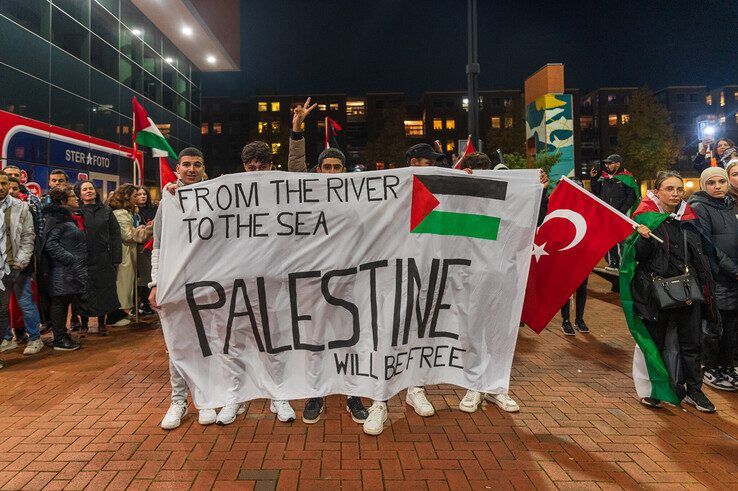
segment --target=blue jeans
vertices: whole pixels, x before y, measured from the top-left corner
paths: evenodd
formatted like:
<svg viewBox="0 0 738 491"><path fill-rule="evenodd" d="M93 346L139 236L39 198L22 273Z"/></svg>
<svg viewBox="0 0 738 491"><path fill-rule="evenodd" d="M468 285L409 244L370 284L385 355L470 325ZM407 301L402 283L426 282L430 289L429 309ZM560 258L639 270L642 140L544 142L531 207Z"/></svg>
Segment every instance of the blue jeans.
<svg viewBox="0 0 738 491"><path fill-rule="evenodd" d="M3 295L5 301L3 307L7 313L9 296L11 290L15 295L22 313L24 324L30 340L35 340L40 338L40 317L38 309L34 301L31 286L31 280L30 275L16 271L12 271L7 275L3 279L6 289ZM9 316L0 316L0 332L5 332L4 339L8 340L12 339L12 331L9 327Z"/></svg>

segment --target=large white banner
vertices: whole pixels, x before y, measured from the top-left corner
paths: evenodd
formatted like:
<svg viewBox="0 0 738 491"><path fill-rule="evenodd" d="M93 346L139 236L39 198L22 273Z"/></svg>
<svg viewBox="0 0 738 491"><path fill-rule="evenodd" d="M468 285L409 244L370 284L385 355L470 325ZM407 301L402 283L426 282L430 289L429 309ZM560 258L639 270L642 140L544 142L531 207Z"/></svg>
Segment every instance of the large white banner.
<svg viewBox="0 0 738 491"><path fill-rule="evenodd" d="M162 200L162 234L157 299L170 358L186 379L198 408L214 408L258 398L294 399L333 394L357 395L385 401L406 387L443 383L489 392L507 390L541 195L538 170L480 172L470 176L456 170L436 168L406 168L399 170L329 175L286 173L275 171L229 175L184 188Z"/></svg>

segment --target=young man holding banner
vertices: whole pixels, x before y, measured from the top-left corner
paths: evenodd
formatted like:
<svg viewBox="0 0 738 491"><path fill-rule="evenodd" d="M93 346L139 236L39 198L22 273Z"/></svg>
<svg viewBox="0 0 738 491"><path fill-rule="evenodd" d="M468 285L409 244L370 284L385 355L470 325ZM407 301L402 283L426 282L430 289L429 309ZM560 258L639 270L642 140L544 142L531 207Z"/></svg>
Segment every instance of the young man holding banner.
<svg viewBox="0 0 738 491"><path fill-rule="evenodd" d="M294 108L292 130L289 143L288 170L292 172L308 172L305 158L305 142L302 131L302 123L317 104L310 105L310 98L308 97L304 105L299 105ZM317 172L322 173L337 174L346 172L345 155L337 148L327 148L318 157ZM315 397L308 400L303 411L302 421L307 424L312 424L318 422L325 408L325 397ZM368 413L359 396L347 396L346 408L355 423L364 423L367 418Z"/></svg>
<svg viewBox="0 0 738 491"><path fill-rule="evenodd" d="M179 427L182 419L188 413L188 388L184 378L174 364L169 360L170 382L172 388L171 405L161 423L161 428L169 430ZM192 147L184 148L179 154L176 169L178 177L177 183L168 190L172 193L178 188L201 182L204 177L204 158L201 151ZM152 307L158 308L156 301L157 283L159 268L160 245L162 230L161 206L157 211L154 224L154 238L151 262L151 276L152 280L149 284L150 291L149 300ZM245 404L232 404L223 407L218 415L214 409L200 409L198 421L202 426L217 423L223 425L232 423L238 414L245 412Z"/></svg>

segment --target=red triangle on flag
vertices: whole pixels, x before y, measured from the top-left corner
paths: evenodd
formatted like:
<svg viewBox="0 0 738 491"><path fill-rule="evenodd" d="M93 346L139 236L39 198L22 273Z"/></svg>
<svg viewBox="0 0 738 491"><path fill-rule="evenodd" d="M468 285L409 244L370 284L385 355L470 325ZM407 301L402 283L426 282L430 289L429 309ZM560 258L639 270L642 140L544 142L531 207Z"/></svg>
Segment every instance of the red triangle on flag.
<svg viewBox="0 0 738 491"><path fill-rule="evenodd" d="M437 207L440 203L437 199L418 178L414 176L413 179L413 186L411 207L410 230L415 229L431 211Z"/></svg>
<svg viewBox="0 0 738 491"><path fill-rule="evenodd" d="M171 169L166 158L164 157L159 157L160 169L160 186L162 190L169 183L177 181L177 175Z"/></svg>

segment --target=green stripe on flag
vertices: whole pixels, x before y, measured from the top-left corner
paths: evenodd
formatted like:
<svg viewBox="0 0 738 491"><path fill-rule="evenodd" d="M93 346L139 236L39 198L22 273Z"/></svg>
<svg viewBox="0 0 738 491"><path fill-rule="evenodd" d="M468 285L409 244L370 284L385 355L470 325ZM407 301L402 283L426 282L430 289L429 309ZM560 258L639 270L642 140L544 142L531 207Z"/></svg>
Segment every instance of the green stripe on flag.
<svg viewBox="0 0 738 491"><path fill-rule="evenodd" d="M432 211L427 215L423 221L414 228L410 233L424 233L442 235L455 235L490 240L496 240L498 233L501 218L483 215L438 211Z"/></svg>
<svg viewBox="0 0 738 491"><path fill-rule="evenodd" d="M171 158L175 159L179 158L165 138L149 131L142 130L137 133L136 138L136 143L146 147L158 149L167 152Z"/></svg>
<svg viewBox="0 0 738 491"><path fill-rule="evenodd" d="M629 329L632 335L643 354L646 362L646 366L651 384L651 397L675 404L680 402L671 385L669 374L658 349L644 324L642 319L635 314L631 286L636 267L635 252L635 243L641 239L639 234L634 232L625 242L624 251L621 259L620 278L620 293L621 303ZM638 223L644 225L653 230L659 226L669 215L652 212L646 212L638 215L633 219Z"/></svg>

